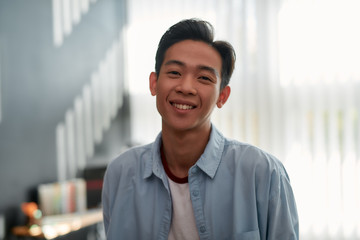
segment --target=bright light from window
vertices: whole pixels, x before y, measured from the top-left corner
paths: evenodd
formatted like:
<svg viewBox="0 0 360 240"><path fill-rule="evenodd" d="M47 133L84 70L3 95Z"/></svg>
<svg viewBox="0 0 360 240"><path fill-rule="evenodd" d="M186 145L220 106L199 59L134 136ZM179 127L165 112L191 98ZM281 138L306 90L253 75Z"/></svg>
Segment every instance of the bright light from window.
<svg viewBox="0 0 360 240"><path fill-rule="evenodd" d="M300 85L325 84L337 82L341 83L346 82L360 81L360 70L359 66L360 60L360 32L359 28L360 16L359 12L360 8L360 1L356 0L308 0L300 1L288 0L283 6L279 15L279 26L280 72L281 82L283 86L290 84Z"/></svg>

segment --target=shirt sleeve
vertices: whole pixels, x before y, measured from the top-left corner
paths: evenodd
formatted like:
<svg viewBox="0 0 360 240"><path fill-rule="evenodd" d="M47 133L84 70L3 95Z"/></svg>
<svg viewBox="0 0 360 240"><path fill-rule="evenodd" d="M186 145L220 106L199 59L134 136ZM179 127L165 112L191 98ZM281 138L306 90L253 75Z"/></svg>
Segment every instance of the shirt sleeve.
<svg viewBox="0 0 360 240"><path fill-rule="evenodd" d="M299 239L299 224L296 204L289 178L284 168L282 168L280 172L273 172L271 179L271 188L269 201L267 239L270 240L286 239L287 240L295 240Z"/></svg>

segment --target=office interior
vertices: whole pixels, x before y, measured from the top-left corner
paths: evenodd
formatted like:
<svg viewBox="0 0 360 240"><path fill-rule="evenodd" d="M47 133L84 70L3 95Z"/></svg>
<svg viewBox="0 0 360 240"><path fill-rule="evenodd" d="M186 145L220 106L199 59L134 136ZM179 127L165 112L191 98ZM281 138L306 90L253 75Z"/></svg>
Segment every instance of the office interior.
<svg viewBox="0 0 360 240"><path fill-rule="evenodd" d="M161 129L161 120L157 112L154 99L148 89L148 78L155 65L154 57L158 41L167 28L181 19L195 17L207 20L215 26L215 38L227 40L235 46L237 61L230 85L232 89L231 97L223 109L214 109L213 124L228 137L259 146L279 158L284 164L290 176L299 211L301 240L317 239L346 240L360 239L360 58L359 1L355 0L222 0L177 0L171 1L147 0L0 0L0 239L105 239L101 211L101 194L102 178L108 162L128 148L153 141Z"/></svg>

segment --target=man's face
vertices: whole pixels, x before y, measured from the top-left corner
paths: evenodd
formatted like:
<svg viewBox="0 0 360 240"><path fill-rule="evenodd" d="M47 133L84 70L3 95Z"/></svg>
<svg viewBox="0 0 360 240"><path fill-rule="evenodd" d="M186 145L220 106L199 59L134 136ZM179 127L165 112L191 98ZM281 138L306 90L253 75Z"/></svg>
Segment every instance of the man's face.
<svg viewBox="0 0 360 240"><path fill-rule="evenodd" d="M155 72L150 74L150 88L152 95L156 96L157 109L162 117L163 129L182 130L201 130L210 126L210 116L215 106L221 107L226 101L230 93L230 87L225 87L220 93L221 69L222 64L220 55L214 48L203 42L190 40L184 40L173 45L166 51L162 65L158 77Z"/></svg>

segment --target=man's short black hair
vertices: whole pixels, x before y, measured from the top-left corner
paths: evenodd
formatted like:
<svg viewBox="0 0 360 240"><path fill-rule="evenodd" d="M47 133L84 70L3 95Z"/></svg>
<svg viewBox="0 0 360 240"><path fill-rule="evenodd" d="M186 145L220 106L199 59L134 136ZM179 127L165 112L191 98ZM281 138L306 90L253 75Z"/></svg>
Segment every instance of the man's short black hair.
<svg viewBox="0 0 360 240"><path fill-rule="evenodd" d="M233 71L236 57L235 52L231 44L225 41L214 41L214 28L209 22L197 19L187 19L179 22L172 26L165 32L160 41L158 47L157 51L156 56L155 70L157 75L159 75L161 66L164 60L164 57L167 50L169 48L176 43L184 40L188 40L201 41L206 43L213 47L216 51L220 54L222 62L221 77L221 89L228 85Z"/></svg>

